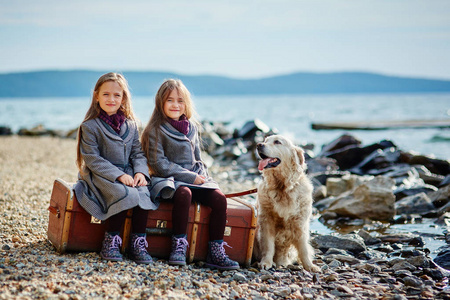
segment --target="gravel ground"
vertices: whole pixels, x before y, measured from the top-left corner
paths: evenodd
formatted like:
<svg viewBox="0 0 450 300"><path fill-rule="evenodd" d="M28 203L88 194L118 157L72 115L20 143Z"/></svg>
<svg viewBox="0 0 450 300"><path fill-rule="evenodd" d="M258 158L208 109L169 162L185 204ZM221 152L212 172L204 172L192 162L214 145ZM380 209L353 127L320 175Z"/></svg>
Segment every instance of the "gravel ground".
<svg viewBox="0 0 450 300"><path fill-rule="evenodd" d="M200 299L373 299L450 299L447 278L432 278L419 272L419 268L402 271L398 276L395 269L384 261L372 262L357 261L349 263L349 258L329 259L318 251L316 263L323 268L321 274L310 274L298 266L262 271L256 268L243 268L237 271L221 272L204 268L201 262L182 267L172 267L162 260L157 260L151 265L138 265L128 260L119 263L103 262L97 253L72 253L61 255L57 253L47 239L48 213L47 209L54 179L61 178L69 182L76 182L77 170L75 164L76 140L42 137L38 138L12 136L0 138L0 299ZM232 180L226 178L223 168L211 168L223 181L225 193L254 187L255 182L243 180L229 185Z"/></svg>

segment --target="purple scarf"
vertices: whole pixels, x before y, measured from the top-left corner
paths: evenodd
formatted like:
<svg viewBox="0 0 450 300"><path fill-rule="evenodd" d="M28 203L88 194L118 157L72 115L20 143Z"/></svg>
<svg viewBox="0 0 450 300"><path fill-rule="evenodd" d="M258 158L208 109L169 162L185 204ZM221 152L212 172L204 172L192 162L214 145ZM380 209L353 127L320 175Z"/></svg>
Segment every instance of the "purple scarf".
<svg viewBox="0 0 450 300"><path fill-rule="evenodd" d="M187 135L189 131L189 121L185 115L181 115L178 121L174 120L169 118L168 120L171 125L181 133L182 133L185 135Z"/></svg>
<svg viewBox="0 0 450 300"><path fill-rule="evenodd" d="M121 110L118 110L116 114L112 115L109 115L103 110L102 109L99 115L99 118L111 126L114 131L119 134L120 133L120 129L123 123L125 122L126 118L124 114Z"/></svg>

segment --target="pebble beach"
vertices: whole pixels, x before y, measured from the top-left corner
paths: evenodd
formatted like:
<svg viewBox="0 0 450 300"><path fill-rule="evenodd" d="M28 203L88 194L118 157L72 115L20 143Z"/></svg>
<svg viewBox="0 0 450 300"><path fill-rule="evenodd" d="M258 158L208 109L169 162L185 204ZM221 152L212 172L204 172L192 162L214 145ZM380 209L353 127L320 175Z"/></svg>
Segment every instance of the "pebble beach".
<svg viewBox="0 0 450 300"><path fill-rule="evenodd" d="M68 182L75 182L77 177L75 162L76 140L51 137L23 137L14 135L0 138L0 299L450 299L447 271L434 268L425 255L388 261L382 257L362 260L344 255L338 251L325 253L316 248L316 263L323 271L316 274L305 271L301 266L293 265L277 269L261 270L254 266L234 271L220 271L204 268L203 263L198 262L182 267L169 266L166 261L156 259L152 265L139 265L129 260L114 263L102 261L97 252L57 254L47 237L48 217L48 206L54 179L61 178ZM254 180L233 183L221 181L221 176L214 176L214 172L224 172L216 168L211 168L212 175L217 179L225 192L237 191L257 187Z"/></svg>

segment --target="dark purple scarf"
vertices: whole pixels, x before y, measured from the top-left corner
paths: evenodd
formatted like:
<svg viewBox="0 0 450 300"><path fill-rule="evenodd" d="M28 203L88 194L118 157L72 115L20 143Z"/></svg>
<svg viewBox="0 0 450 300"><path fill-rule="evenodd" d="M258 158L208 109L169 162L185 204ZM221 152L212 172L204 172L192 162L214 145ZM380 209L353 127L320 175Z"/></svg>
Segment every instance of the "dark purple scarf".
<svg viewBox="0 0 450 300"><path fill-rule="evenodd" d="M102 109L99 115L99 118L111 126L114 131L119 134L122 124L125 122L126 118L124 114L121 110L118 110L116 114L112 115L109 115L103 110Z"/></svg>
<svg viewBox="0 0 450 300"><path fill-rule="evenodd" d="M169 118L168 120L171 125L181 133L182 133L185 135L187 135L189 131L189 121L185 115L181 115L178 121L174 120Z"/></svg>

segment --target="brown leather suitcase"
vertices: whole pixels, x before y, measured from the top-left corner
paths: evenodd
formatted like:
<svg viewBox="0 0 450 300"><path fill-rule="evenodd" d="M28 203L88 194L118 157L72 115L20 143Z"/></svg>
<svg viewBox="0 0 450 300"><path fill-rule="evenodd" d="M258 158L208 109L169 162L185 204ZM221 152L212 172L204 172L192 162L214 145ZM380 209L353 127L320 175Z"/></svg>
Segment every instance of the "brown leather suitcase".
<svg viewBox="0 0 450 300"><path fill-rule="evenodd" d="M56 179L54 183L49 206L49 221L47 234L50 241L58 253L63 253L67 251L100 251L105 231L105 223L93 217L84 210L77 201L71 185L61 179ZM127 217L123 230L126 232L130 230L131 223L131 219ZM124 239L124 246L126 241Z"/></svg>
<svg viewBox="0 0 450 300"><path fill-rule="evenodd" d="M63 253L67 251L100 251L106 227L104 223L94 218L83 209L77 201L71 185L60 179L56 179L54 183L50 201L49 212L48 238L58 252ZM227 213L227 224L225 230L224 241L233 248L226 248L226 252L230 258L245 266L249 266L251 262L256 225L256 211L254 206L233 196L241 194L229 194ZM147 229L148 252L153 256L159 258L168 258L171 250L172 218L172 202L162 202L157 210L148 212ZM209 220L210 208L193 202L190 207L187 238L189 245L187 262L202 261L206 260L209 231ZM121 249L124 253L129 245L131 226L131 217L132 211L130 209L121 234L123 241Z"/></svg>

